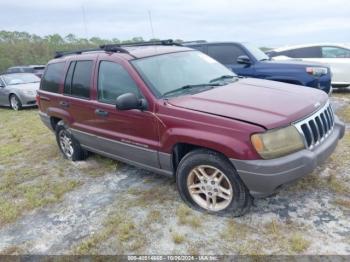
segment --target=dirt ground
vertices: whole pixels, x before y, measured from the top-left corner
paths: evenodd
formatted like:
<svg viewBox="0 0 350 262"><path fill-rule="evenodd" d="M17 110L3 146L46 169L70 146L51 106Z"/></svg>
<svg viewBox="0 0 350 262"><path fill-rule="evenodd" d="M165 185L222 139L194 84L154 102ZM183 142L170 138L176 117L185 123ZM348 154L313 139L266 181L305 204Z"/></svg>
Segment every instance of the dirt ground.
<svg viewBox="0 0 350 262"><path fill-rule="evenodd" d="M36 109L14 112L5 108L0 108L0 254L208 254L344 254L350 254L350 92L337 92L332 95L332 104L339 117L347 123L347 131L331 158L314 172L290 187L284 188L277 196L256 200L249 214L239 218L221 217L200 213L185 206L178 195L173 178L160 176L134 167L94 155L90 156L87 161L75 163L64 160L59 153L53 134L40 122Z"/></svg>

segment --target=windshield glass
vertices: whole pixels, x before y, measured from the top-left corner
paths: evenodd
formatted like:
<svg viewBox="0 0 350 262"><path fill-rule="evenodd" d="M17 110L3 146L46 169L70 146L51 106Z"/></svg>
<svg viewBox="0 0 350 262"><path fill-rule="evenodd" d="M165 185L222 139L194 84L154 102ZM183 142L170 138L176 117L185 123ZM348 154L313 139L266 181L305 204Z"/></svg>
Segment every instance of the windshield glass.
<svg viewBox="0 0 350 262"><path fill-rule="evenodd" d="M219 81L223 84L234 81L235 74L217 61L206 55L198 51L189 51L185 52L182 52L167 54L134 60L132 63L145 81L153 91L158 98L165 94L175 90L180 89L185 86L208 84ZM182 92L186 92L185 88Z"/></svg>
<svg viewBox="0 0 350 262"><path fill-rule="evenodd" d="M21 73L19 74L11 74L3 75L3 78L7 86L8 85L16 85L20 84L33 83L40 82L40 78L33 74Z"/></svg>
<svg viewBox="0 0 350 262"><path fill-rule="evenodd" d="M250 51L255 58L259 61L265 60L269 60L270 59L268 55L267 57L267 55L257 47L251 44L247 43L245 44L244 44L246 48Z"/></svg>

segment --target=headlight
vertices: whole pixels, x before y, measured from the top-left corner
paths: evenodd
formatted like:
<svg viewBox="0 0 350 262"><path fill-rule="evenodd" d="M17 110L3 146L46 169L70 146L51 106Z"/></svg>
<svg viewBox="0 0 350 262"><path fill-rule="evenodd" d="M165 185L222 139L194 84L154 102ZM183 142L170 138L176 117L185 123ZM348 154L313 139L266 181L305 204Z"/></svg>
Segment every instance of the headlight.
<svg viewBox="0 0 350 262"><path fill-rule="evenodd" d="M301 136L297 130L294 126L288 126L288 127L270 131L264 132L266 133L255 134L251 136L251 141L256 150L262 158L266 159L270 159L280 157L297 151L305 148L303 141Z"/></svg>
<svg viewBox="0 0 350 262"><path fill-rule="evenodd" d="M306 72L311 75L315 76L319 76L326 75L328 72L328 68L322 67L306 67Z"/></svg>

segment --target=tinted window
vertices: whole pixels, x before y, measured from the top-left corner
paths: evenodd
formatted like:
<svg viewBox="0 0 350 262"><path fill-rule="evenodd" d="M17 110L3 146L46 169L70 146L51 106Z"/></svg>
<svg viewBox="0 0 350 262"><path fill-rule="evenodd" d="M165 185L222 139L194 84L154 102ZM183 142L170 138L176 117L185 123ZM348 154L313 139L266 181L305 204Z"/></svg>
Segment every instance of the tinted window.
<svg viewBox="0 0 350 262"><path fill-rule="evenodd" d="M107 61L102 61L99 68L98 83L98 99L103 102L115 104L116 98L120 95L126 93L133 93L140 97L139 90L135 83L126 70L120 65L116 63Z"/></svg>
<svg viewBox="0 0 350 262"><path fill-rule="evenodd" d="M307 47L305 48L301 48L285 51L279 53L279 55L283 55L294 58L320 58L321 56L321 48L319 47Z"/></svg>
<svg viewBox="0 0 350 262"><path fill-rule="evenodd" d="M76 62L71 62L66 76L64 88L64 93L69 94L71 94L72 79L73 73L75 66Z"/></svg>
<svg viewBox="0 0 350 262"><path fill-rule="evenodd" d="M325 58L350 58L350 50L342 48L334 47L322 47L322 57Z"/></svg>
<svg viewBox="0 0 350 262"><path fill-rule="evenodd" d="M71 91L71 95L84 98L89 98L90 96L90 91L92 68L93 62L91 61L77 61L75 67L73 76L72 80Z"/></svg>
<svg viewBox="0 0 350 262"><path fill-rule="evenodd" d="M46 91L58 93L59 89L60 82L63 76L65 63L64 62L60 62L60 63L49 64L45 73L42 79L41 85L41 89Z"/></svg>
<svg viewBox="0 0 350 262"><path fill-rule="evenodd" d="M236 61L239 55L246 55L243 50L239 47L234 45L209 45L208 48L208 55L212 57L221 63L226 65L229 64L236 64Z"/></svg>

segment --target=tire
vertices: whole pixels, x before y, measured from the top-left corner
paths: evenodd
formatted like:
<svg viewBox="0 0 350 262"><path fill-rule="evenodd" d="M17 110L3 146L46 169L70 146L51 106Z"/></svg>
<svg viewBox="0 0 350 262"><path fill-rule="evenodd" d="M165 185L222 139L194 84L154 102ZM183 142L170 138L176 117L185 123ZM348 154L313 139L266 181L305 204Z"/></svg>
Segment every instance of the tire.
<svg viewBox="0 0 350 262"><path fill-rule="evenodd" d="M17 95L13 94L11 94L9 98L9 100L10 106L13 110L18 111L22 109L22 104L20 100Z"/></svg>
<svg viewBox="0 0 350 262"><path fill-rule="evenodd" d="M176 174L176 182L181 197L187 205L195 209L216 215L229 216L241 216L248 212L252 202L252 198L249 192L232 165L225 156L213 151L203 149L200 149L189 152L180 162ZM192 185L192 190L188 187ZM209 197L209 207L208 204L208 195ZM204 176L202 170L206 176ZM216 200L214 203L214 197Z"/></svg>
<svg viewBox="0 0 350 262"><path fill-rule="evenodd" d="M64 157L69 160L74 161L79 161L84 160L87 158L88 154L86 150L82 149L82 148L78 140L76 140L72 134L62 120L57 123L55 132L56 134L56 140L59 148Z"/></svg>

